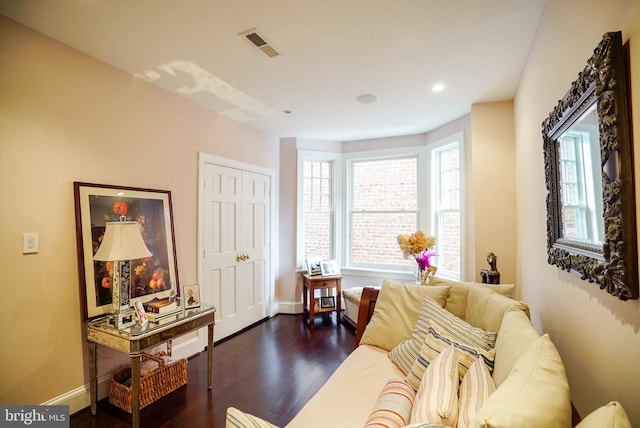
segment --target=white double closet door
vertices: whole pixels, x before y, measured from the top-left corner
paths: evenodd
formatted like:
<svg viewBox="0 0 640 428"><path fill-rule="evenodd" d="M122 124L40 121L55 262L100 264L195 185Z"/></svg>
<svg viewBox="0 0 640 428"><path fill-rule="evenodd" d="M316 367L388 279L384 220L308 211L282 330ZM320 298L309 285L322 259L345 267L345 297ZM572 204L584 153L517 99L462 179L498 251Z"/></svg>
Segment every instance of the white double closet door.
<svg viewBox="0 0 640 428"><path fill-rule="evenodd" d="M239 331L248 326L269 316L273 281L271 263L271 213L272 208L271 189L274 175L272 171L255 166L201 153L199 164L198 275L202 302L216 306L214 340L220 340ZM202 329L190 340L193 344L180 353L191 355L204 349L206 345L206 329Z"/></svg>

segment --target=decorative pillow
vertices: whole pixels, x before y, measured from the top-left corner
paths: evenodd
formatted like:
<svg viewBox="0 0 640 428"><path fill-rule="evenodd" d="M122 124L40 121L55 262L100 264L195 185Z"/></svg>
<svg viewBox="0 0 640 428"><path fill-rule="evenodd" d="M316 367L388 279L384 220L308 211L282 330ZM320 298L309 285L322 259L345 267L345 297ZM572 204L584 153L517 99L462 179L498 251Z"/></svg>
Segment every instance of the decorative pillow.
<svg viewBox="0 0 640 428"><path fill-rule="evenodd" d="M504 315L501 327L499 331L495 346L496 354L494 368L492 375L495 384L498 388L508 376L518 358L527 350L530 345L541 336L531 323L526 314L521 311L507 311Z"/></svg>
<svg viewBox="0 0 640 428"><path fill-rule="evenodd" d="M429 326L437 326L452 342L476 349L489 350L493 348L496 340L496 333L488 332L472 326L441 307L431 298L425 297L422 302L422 306L410 339L401 342L390 351L389 356L394 363L407 375L416 360L421 349L429 333ZM432 355L427 362L431 361L436 355Z"/></svg>
<svg viewBox="0 0 640 428"><path fill-rule="evenodd" d="M415 392L412 387L400 379L392 379L385 384L377 399L374 407L365 424L365 428L381 427L390 428L396 428L405 427L409 422L410 417L415 398Z"/></svg>
<svg viewBox="0 0 640 428"><path fill-rule="evenodd" d="M453 346L449 346L428 366L422 378L411 414L411 423L428 423L445 424L455 428L458 416L458 389L459 379L457 367L458 363Z"/></svg>
<svg viewBox="0 0 640 428"><path fill-rule="evenodd" d="M422 423L419 423L415 424L411 424L403 428L451 428L450 426L439 424Z"/></svg>
<svg viewBox="0 0 640 428"><path fill-rule="evenodd" d="M409 338L418 318L423 298L427 296L432 297L440 306L444 306L449 290L448 286L417 286L413 284L404 284L385 280L382 284L373 315L363 334L360 344L367 344L379 347L386 350L390 350L402 341Z"/></svg>
<svg viewBox="0 0 640 428"><path fill-rule="evenodd" d="M416 360L407 374L405 381L413 387L417 389L420 384L421 379L430 361L432 361L445 349L449 346L454 346L454 348L458 362L458 374L460 378L464 377L468 370L473 364L477 358L481 358L485 363L489 371L493 369L495 350L486 351L481 349L476 349L466 345L457 343L443 335L435 326L428 326L428 334Z"/></svg>
<svg viewBox="0 0 640 428"><path fill-rule="evenodd" d="M536 340L516 362L508 377L485 402L482 407L471 421L470 427L519 427L523 428L554 427L571 427L571 406L569 386L564 366L558 353L547 333Z"/></svg>
<svg viewBox="0 0 640 428"><path fill-rule="evenodd" d="M481 358L477 358L463 377L459 389L459 413L457 425L458 428L467 428L472 418L480 409L489 396L496 390L489 370Z"/></svg>
<svg viewBox="0 0 640 428"><path fill-rule="evenodd" d="M226 415L226 428L279 428L259 418L249 414L243 412L233 407L228 407Z"/></svg>
<svg viewBox="0 0 640 428"><path fill-rule="evenodd" d="M452 313L460 318L464 319L466 310L468 293L469 288L473 286L487 288L497 293L510 298L514 298L515 294L515 285L511 284L488 284L473 282L465 282L457 281L436 276L430 279L430 284L436 286L441 286L445 285L450 287L450 292L444 307Z"/></svg>
<svg viewBox="0 0 640 428"><path fill-rule="evenodd" d="M464 319L472 325L490 331L499 331L502 321L505 312L509 310L520 310L524 312L529 316L529 309L526 303L517 301L506 297L491 291L489 288L481 286L470 286L468 296Z"/></svg>
<svg viewBox="0 0 640 428"><path fill-rule="evenodd" d="M576 428L631 428L632 426L622 406L619 402L613 401L595 410L591 413L576 426Z"/></svg>

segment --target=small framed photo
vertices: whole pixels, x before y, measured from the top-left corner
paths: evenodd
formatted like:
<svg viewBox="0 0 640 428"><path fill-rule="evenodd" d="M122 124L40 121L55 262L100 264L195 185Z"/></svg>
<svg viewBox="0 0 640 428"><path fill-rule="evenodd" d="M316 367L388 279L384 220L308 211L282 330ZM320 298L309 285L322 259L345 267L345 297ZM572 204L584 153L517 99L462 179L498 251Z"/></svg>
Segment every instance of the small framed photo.
<svg viewBox="0 0 640 428"><path fill-rule="evenodd" d="M326 296L320 298L320 304L321 308L334 308L335 306L335 300L334 296Z"/></svg>
<svg viewBox="0 0 640 428"><path fill-rule="evenodd" d="M322 258L320 257L309 257L306 259L307 271L308 275L311 276L317 275L321 275L321 266Z"/></svg>
<svg viewBox="0 0 640 428"><path fill-rule="evenodd" d="M333 276L340 275L340 267L337 261L338 260L325 260L321 262L321 275L324 276Z"/></svg>
<svg viewBox="0 0 640 428"><path fill-rule="evenodd" d="M185 285L183 289L182 300L184 308L187 309L199 307L201 305L200 301L199 284L195 284L193 285Z"/></svg>
<svg viewBox="0 0 640 428"><path fill-rule="evenodd" d="M148 322L148 319L142 303L141 299L136 299L133 304L136 313L138 317L139 322L141 326L145 326Z"/></svg>
<svg viewBox="0 0 640 428"><path fill-rule="evenodd" d="M320 299L321 298L317 297L315 298L314 299L314 310L317 311L320 309Z"/></svg>

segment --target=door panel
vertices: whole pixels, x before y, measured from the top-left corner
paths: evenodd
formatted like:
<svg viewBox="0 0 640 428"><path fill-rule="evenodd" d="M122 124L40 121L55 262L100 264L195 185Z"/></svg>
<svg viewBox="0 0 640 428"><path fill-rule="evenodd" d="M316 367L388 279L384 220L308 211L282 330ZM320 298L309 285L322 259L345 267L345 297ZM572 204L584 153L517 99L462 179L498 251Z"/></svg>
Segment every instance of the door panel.
<svg viewBox="0 0 640 428"><path fill-rule="evenodd" d="M216 306L216 314L215 341L224 338L268 316L269 310L268 292L269 288L268 266L270 255L269 246L270 217L270 176L219 165L206 163L204 167L204 210L202 222L203 258L202 267L203 271L201 289L203 301Z"/></svg>

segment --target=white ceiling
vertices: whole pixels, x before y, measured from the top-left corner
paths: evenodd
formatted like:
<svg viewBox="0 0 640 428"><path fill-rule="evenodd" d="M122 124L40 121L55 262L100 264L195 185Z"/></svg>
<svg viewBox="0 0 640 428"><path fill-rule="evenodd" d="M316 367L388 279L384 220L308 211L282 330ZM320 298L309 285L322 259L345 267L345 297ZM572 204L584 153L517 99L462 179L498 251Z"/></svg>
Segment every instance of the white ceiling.
<svg viewBox="0 0 640 428"><path fill-rule="evenodd" d="M0 0L0 13L98 59L213 110L279 137L293 137L340 141L404 135L426 132L469 113L472 103L513 99L546 0L262 0ZM282 55L270 59L239 33L253 28ZM362 105L354 100L360 94L375 94L379 101ZM443 83L447 88L438 94L430 89L437 83Z"/></svg>

